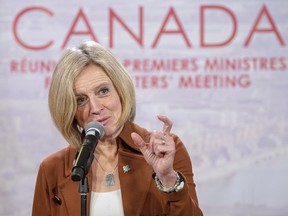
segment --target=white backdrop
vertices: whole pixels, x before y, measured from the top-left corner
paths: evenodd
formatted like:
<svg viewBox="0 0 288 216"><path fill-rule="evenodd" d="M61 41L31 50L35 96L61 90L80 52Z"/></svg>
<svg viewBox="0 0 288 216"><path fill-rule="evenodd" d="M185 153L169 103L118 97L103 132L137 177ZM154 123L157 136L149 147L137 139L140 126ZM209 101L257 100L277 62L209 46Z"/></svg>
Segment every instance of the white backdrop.
<svg viewBox="0 0 288 216"><path fill-rule="evenodd" d="M152 130L161 127L156 118L156 114L165 114L174 121L173 131L179 135L185 144L192 158L199 202L206 216L232 216L240 215L283 216L288 215L288 96L287 52L288 34L288 1L278 0L194 1L115 1L28 1L1 1L0 14L0 141L1 145L0 194L0 215L30 215L36 174L41 160L50 153L64 147L66 143L53 126L47 107L47 93L49 82L55 63L66 48L77 45L84 40L93 39L112 50L126 66L134 80L137 91L137 115L136 122Z"/></svg>

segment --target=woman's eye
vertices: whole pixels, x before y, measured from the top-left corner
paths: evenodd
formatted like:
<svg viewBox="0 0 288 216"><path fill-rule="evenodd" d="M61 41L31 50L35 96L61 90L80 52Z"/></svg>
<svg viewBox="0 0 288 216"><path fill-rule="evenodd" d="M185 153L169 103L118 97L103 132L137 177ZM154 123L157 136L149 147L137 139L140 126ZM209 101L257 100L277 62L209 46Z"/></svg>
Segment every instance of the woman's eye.
<svg viewBox="0 0 288 216"><path fill-rule="evenodd" d="M76 102L77 100L77 105L80 106L86 103L86 101L87 101L85 97L77 97Z"/></svg>
<svg viewBox="0 0 288 216"><path fill-rule="evenodd" d="M99 93L100 95L104 95L108 93L109 91L110 90L106 87L104 87L100 89Z"/></svg>

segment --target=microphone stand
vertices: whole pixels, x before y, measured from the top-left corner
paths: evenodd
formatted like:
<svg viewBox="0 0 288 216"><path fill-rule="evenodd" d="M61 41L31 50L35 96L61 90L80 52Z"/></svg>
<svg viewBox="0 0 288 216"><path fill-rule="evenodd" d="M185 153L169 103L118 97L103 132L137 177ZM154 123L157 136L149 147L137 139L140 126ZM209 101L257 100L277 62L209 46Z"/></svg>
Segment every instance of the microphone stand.
<svg viewBox="0 0 288 216"><path fill-rule="evenodd" d="M93 139L91 143L92 145L87 157L87 163L84 162L77 166L74 163L74 167L72 169L72 175L71 177L73 181L79 181L79 190L78 190L81 196L81 216L86 216L87 214L87 193L89 192L89 188L87 176L86 176L91 166L92 162L94 158L93 152L95 151L96 146L97 142L96 138L92 137ZM77 152L75 156L75 159L77 159L79 154L79 152Z"/></svg>
<svg viewBox="0 0 288 216"><path fill-rule="evenodd" d="M86 216L87 214L87 194L89 191L87 176L86 176L82 179L81 180L79 186L79 191L81 195L81 216Z"/></svg>

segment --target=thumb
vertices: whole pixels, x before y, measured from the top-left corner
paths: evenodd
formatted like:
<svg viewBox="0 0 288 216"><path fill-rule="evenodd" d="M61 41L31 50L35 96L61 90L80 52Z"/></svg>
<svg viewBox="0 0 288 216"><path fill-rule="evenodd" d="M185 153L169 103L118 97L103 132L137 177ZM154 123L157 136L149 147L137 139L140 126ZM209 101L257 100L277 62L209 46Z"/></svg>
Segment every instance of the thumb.
<svg viewBox="0 0 288 216"><path fill-rule="evenodd" d="M137 147L139 147L140 150L144 148L146 145L146 144L140 135L134 132L132 132L131 135L131 137L134 143Z"/></svg>

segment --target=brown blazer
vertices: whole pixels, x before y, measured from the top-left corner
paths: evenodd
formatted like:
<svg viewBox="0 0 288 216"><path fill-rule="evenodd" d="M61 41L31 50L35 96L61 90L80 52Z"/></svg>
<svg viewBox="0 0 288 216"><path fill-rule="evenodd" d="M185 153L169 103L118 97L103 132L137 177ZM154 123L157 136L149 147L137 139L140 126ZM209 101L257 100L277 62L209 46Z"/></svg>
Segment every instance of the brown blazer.
<svg viewBox="0 0 288 216"><path fill-rule="evenodd" d="M183 189L178 192L168 193L160 192L156 187L152 175L153 170L146 162L140 151L134 144L130 135L133 131L137 132L144 140L148 142L151 134L146 130L133 123L128 122L119 136L122 144L119 148L118 163L118 168L124 212L125 216L153 216L168 215L191 216L202 216L202 212L199 208L193 178L192 167L188 153L185 147L178 137L173 134L176 145L176 153L174 163L174 169L182 174L185 179L185 185ZM81 215L81 198L78 190L79 186L79 182L73 182L71 179L72 164L77 150L69 146L45 158L40 166L36 184L32 212L32 216L44 216L48 215L71 216L77 216ZM87 193L87 215L89 215L90 209L90 192ZM88 184L92 181L92 172L91 169L87 175ZM129 165L131 171L124 173L122 166ZM90 189L93 186L89 185Z"/></svg>

